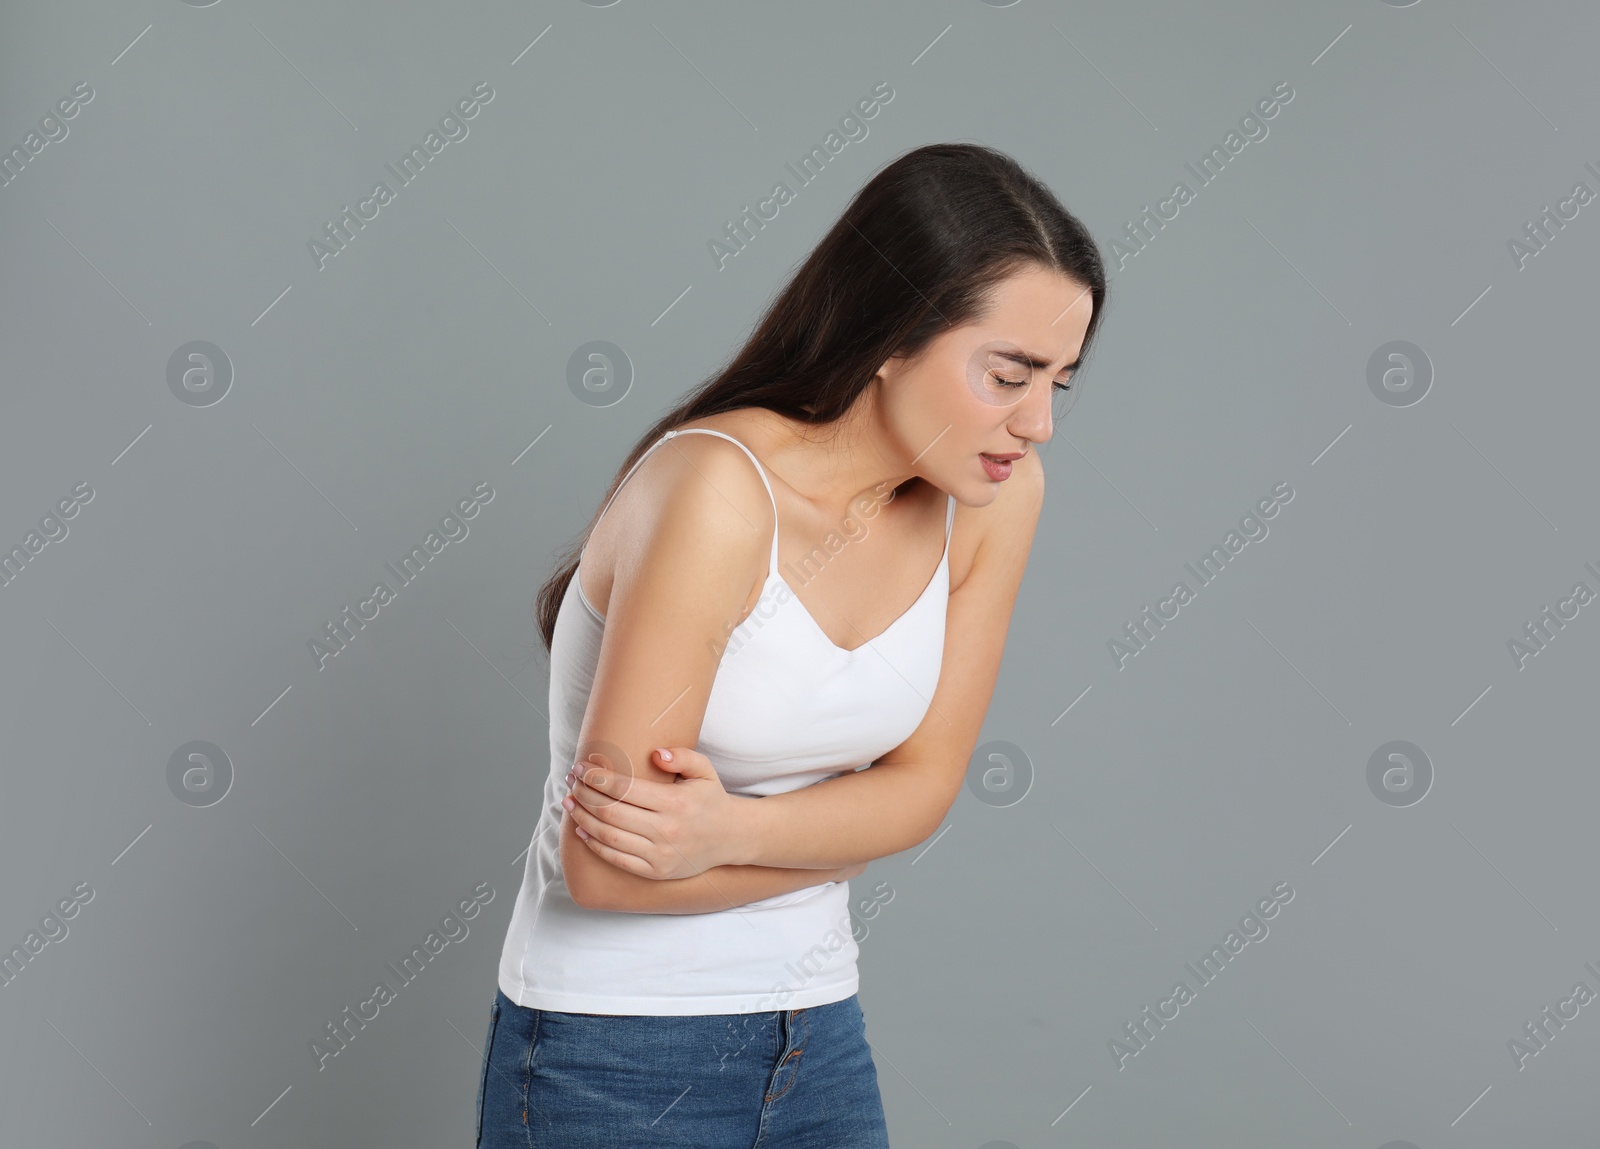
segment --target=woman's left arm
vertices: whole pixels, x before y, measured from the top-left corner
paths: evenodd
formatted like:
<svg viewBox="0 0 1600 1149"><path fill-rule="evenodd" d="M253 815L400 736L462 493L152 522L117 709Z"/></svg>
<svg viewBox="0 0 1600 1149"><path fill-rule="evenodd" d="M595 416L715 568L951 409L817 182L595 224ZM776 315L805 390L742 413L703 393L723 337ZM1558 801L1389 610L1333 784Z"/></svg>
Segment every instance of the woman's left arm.
<svg viewBox="0 0 1600 1149"><path fill-rule="evenodd" d="M677 877L716 864L825 869L866 862L911 848L934 834L958 795L995 686L1009 625L1042 505L1045 475L1032 451L1033 466L1018 466L993 503L969 521L982 526L969 571L949 596L941 675L924 719L909 738L870 766L793 791L751 800L724 794L709 763L698 757L686 772L699 778L694 806L679 789L685 781L642 785L601 775L598 789L575 783L573 813L593 850L608 862L647 877Z"/></svg>

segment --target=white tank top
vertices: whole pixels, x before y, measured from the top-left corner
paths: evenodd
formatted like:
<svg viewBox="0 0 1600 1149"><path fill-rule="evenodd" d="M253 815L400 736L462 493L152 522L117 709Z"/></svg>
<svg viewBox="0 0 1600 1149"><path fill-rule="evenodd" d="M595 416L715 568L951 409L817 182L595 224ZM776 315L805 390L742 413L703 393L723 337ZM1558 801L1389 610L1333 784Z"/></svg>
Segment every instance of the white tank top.
<svg viewBox="0 0 1600 1149"><path fill-rule="evenodd" d="M550 667L550 761L540 814L500 958L497 983L507 997L523 1006L554 1011L632 1015L738 1014L820 1006L844 999L858 990L857 947L850 922L848 883L830 881L729 909L699 914L633 913L583 908L571 900L558 857L564 780L574 757L599 654L605 620L586 599L576 570L560 605L553 633ZM879 636L849 652L832 643L779 573L776 524L767 576L757 607L731 634L714 679L696 748L709 758L729 793L764 796L800 789L870 763L911 736L929 707L941 670L949 587L948 555L955 500L947 501L945 553L922 595ZM755 463L770 497L773 491L757 457L734 437L705 427L668 431L628 470L623 483L657 446L681 433L708 433L734 442Z"/></svg>

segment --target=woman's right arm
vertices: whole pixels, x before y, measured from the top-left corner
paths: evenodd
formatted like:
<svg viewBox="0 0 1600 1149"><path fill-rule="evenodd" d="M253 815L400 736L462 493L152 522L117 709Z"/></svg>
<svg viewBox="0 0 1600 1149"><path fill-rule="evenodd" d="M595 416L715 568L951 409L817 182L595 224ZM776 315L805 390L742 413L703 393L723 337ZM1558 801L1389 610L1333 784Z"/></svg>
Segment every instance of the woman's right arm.
<svg viewBox="0 0 1600 1149"><path fill-rule="evenodd" d="M660 446L639 467L605 516L624 514L601 647L577 749L578 760L598 760L610 770L668 783L677 778L649 760L656 746L695 746L726 638L742 614L751 589L766 570L773 530L771 501L753 464L737 446L714 436L684 434ZM644 878L609 864L575 835L576 821L566 812L560 825L560 856L569 892L578 904L591 908L644 913L702 913L725 909L830 881L846 871L739 865L718 866L694 877L666 880Z"/></svg>

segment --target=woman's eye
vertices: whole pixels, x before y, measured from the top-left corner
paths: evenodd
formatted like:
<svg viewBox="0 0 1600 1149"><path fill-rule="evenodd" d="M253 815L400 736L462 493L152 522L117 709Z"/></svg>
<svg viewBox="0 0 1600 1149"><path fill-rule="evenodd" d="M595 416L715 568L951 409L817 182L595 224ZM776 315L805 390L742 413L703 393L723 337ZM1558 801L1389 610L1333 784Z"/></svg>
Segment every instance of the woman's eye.
<svg viewBox="0 0 1600 1149"><path fill-rule="evenodd" d="M1027 385L1029 380L1025 378L1021 379L1012 379L993 372L990 373L996 384L1006 387L1019 387ZM1071 381L1058 381L1053 382L1053 387L1057 392L1070 390L1072 385Z"/></svg>

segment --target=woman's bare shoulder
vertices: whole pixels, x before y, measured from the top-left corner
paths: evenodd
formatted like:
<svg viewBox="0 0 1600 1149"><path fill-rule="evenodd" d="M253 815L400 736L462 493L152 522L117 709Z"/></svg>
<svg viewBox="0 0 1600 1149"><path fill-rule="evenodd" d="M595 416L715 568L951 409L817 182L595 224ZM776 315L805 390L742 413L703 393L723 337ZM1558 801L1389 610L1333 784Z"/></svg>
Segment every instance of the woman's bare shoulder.
<svg viewBox="0 0 1600 1149"><path fill-rule="evenodd" d="M764 572L773 525L772 505L756 467L740 448L717 435L679 434L655 447L620 488L589 538L582 563L584 593L603 616L619 569L649 578L650 553L693 554L701 561ZM709 420L697 420L688 425L724 430Z"/></svg>

